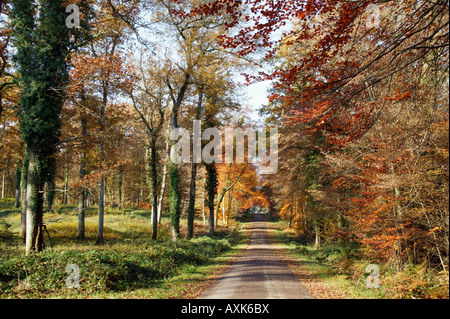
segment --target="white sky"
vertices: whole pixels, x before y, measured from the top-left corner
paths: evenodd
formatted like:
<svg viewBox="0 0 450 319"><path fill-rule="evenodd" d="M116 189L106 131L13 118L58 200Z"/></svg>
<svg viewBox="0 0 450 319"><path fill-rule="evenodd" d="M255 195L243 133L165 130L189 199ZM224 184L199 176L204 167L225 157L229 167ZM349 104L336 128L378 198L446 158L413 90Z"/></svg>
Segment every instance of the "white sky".
<svg viewBox="0 0 450 319"><path fill-rule="evenodd" d="M247 103L250 105L254 112L254 116L258 116L257 113L258 109L262 106L268 104L268 99L267 97L268 93L268 89L269 89L271 85L271 81L262 81L264 82L259 82L251 85L246 88L248 99Z"/></svg>

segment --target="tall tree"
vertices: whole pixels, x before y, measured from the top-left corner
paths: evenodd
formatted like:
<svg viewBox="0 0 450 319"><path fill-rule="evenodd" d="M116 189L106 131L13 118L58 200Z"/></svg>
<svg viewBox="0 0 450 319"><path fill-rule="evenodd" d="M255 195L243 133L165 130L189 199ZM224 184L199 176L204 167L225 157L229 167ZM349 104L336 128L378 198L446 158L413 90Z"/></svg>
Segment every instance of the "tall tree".
<svg viewBox="0 0 450 319"><path fill-rule="evenodd" d="M209 1L199 1L193 0L176 2L163 0L150 1L155 4L156 11L155 18L163 22L162 26L168 31L172 41L171 48L165 56L170 61L171 71L167 77L167 84L172 102L171 121L171 130L175 130L182 124L178 117L182 111L191 115L187 120L193 120L197 118L197 111L189 112L183 104L195 104L195 102L185 103L191 95L196 95L196 88L214 89L214 76L222 77L223 66L228 63L225 59L225 54L216 45L216 40L226 29L228 15L216 15L212 17L191 16L185 15L185 13L200 7ZM179 236L179 220L181 215L180 202L181 195L178 183L179 179L179 165L171 162L169 166L170 175L171 198L171 214L174 239ZM191 236L193 226L192 219L195 189L196 163L191 168L191 177L192 183L191 192L191 203L189 211L188 232ZM203 93L197 95L202 97Z"/></svg>
<svg viewBox="0 0 450 319"><path fill-rule="evenodd" d="M43 249L43 238L42 229L44 185L53 177L55 147L58 142L58 134L60 126L60 121L59 117L64 100L64 87L68 81L67 60L69 53L69 34L65 24L66 17L65 8L62 1L53 1L41 0L38 6L39 15L37 15L36 6L32 1L24 0L13 1L12 20L14 25L13 36L13 42L18 51L15 56L20 74L21 99L19 105L21 133L27 146L29 160L27 182L27 205L26 254L28 255L34 251L38 252Z"/></svg>
<svg viewBox="0 0 450 319"><path fill-rule="evenodd" d="M159 64L150 57L144 63L141 55L138 76L140 81L133 87L133 91L130 94L133 106L143 126L146 137L145 147L146 151L145 155L146 163L147 183L150 189L150 195L152 211L151 217L152 227L152 239L157 239L158 223L158 197L161 186L160 179L158 175L160 159L160 153L157 147L161 138L169 103L169 98L164 76L164 66L161 62L161 67L154 67Z"/></svg>

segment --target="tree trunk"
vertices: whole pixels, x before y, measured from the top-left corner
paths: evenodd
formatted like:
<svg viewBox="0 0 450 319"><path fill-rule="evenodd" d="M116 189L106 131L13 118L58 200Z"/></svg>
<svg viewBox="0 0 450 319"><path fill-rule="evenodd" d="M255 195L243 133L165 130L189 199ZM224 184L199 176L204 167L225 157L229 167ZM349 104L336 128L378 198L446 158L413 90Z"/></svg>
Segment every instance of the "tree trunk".
<svg viewBox="0 0 450 319"><path fill-rule="evenodd" d="M44 189L43 184L40 180L40 166L42 166L37 155L30 151L27 182L26 228L25 251L27 256L34 252L38 252L42 251L43 247L42 220L43 216L43 199Z"/></svg>
<svg viewBox="0 0 450 319"><path fill-rule="evenodd" d="M123 177L123 173L121 172L119 172L118 181L118 209L121 210L122 208L122 191Z"/></svg>
<svg viewBox="0 0 450 319"><path fill-rule="evenodd" d="M192 238L194 233L194 228L195 206L196 184L197 164L193 162L191 168L191 177L189 193L189 201L187 217L187 236L188 238Z"/></svg>
<svg viewBox="0 0 450 319"><path fill-rule="evenodd" d="M77 239L81 240L85 239L85 220L86 202L86 198L85 194L86 192L85 188L82 188L80 192L79 198L78 221L78 226Z"/></svg>
<svg viewBox="0 0 450 319"><path fill-rule="evenodd" d="M46 212L50 212L52 209L54 200L55 190L54 192L55 186L53 178L52 180L46 182L45 187L45 203L47 207L46 210Z"/></svg>
<svg viewBox="0 0 450 319"><path fill-rule="evenodd" d="M203 225L206 225L206 221L205 208L205 199L206 201L205 193L205 189L203 189L202 204L202 213L203 221Z"/></svg>
<svg viewBox="0 0 450 319"><path fill-rule="evenodd" d="M158 202L158 196L156 192L155 191L152 195L152 239L155 240L157 239L158 221L158 214L157 210Z"/></svg>
<svg viewBox="0 0 450 319"><path fill-rule="evenodd" d="M136 209L139 209L140 205L140 197L141 191L142 190L138 189L136 195ZM140 184L139 187L141 187Z"/></svg>
<svg viewBox="0 0 450 319"><path fill-rule="evenodd" d="M163 174L161 186L160 194L158 202L157 215L157 220L159 224L161 223L162 219L162 208L165 192L166 187L167 171L168 164L166 163L165 162L163 169Z"/></svg>
<svg viewBox="0 0 450 319"><path fill-rule="evenodd" d="M314 245L316 249L319 248L320 244L320 227L317 222L314 222L315 241L315 245Z"/></svg>
<svg viewBox="0 0 450 319"><path fill-rule="evenodd" d="M341 234L344 233L343 218L344 218L342 213L340 211L337 216L337 227L339 231ZM338 245L343 245L344 243L344 239L340 234L337 241Z"/></svg>
<svg viewBox="0 0 450 319"><path fill-rule="evenodd" d="M27 187L28 173L29 159L29 155L28 150L25 150L24 162L22 167L21 174L21 194L22 198L21 209L21 230L20 235L23 239L24 243L25 242L26 234L26 226L27 204Z"/></svg>
<svg viewBox="0 0 450 319"><path fill-rule="evenodd" d="M17 165L16 171L15 182L15 201L14 206L15 208L19 208L20 204L21 177L21 165L23 165L19 162Z"/></svg>
<svg viewBox="0 0 450 319"><path fill-rule="evenodd" d="M107 175L104 179L104 190L103 188L104 200L103 198L104 207L107 206L107 195L109 191L108 183L108 179Z"/></svg>
<svg viewBox="0 0 450 319"><path fill-rule="evenodd" d="M105 178L101 177L99 182L98 193L98 227L97 240L97 244L99 244L103 242L103 238L104 218L104 179Z"/></svg>
<svg viewBox="0 0 450 319"><path fill-rule="evenodd" d="M180 194L179 185L178 164L171 162L169 166L170 182L170 191L169 195L170 207L171 222L172 228L172 238L174 242L179 238L180 234L179 224L181 215L180 206Z"/></svg>
<svg viewBox="0 0 450 319"><path fill-rule="evenodd" d="M230 179L229 175L225 184L222 189L218 199L217 207L216 224L218 221L218 213L220 206L221 203L225 195L229 190L233 188L233 187L240 179L245 170L246 170L247 166L244 166L243 170L241 171L234 181L230 184L229 185Z"/></svg>
<svg viewBox="0 0 450 319"><path fill-rule="evenodd" d="M156 139L152 138L150 146L151 157L150 160L150 182L152 206L152 216L151 214L152 222L152 239L155 240L157 239L158 221L158 186L157 163L157 154Z"/></svg>
<svg viewBox="0 0 450 319"><path fill-rule="evenodd" d="M86 199L86 189L82 184L80 191L79 197L78 218L78 227L77 238L81 240L85 238L85 221ZM82 144L80 157L80 161L79 178L81 183L86 173L85 169L86 153L85 147L86 143L85 139L86 135L86 121L84 117L81 117L81 128Z"/></svg>
<svg viewBox="0 0 450 319"><path fill-rule="evenodd" d="M66 166L65 171L65 173L63 189L63 205L67 205L68 197L68 169Z"/></svg>
<svg viewBox="0 0 450 319"><path fill-rule="evenodd" d="M196 185L197 163L201 161L201 131L201 125L199 121L201 116L202 109L203 93L204 86L200 84L199 89L197 108L195 125L193 135L193 151L191 171L191 176L189 196L189 201L187 217L188 221L187 228L187 237L192 239L194 230L195 205Z"/></svg>
<svg viewBox="0 0 450 319"><path fill-rule="evenodd" d="M20 204L20 187L19 187L15 189L15 199L14 206L15 208L19 208Z"/></svg>
<svg viewBox="0 0 450 319"><path fill-rule="evenodd" d="M5 176L6 170L3 170L2 177L2 199L4 199L5 195Z"/></svg>
<svg viewBox="0 0 450 319"><path fill-rule="evenodd" d="M174 242L179 238L180 234L179 224L181 215L180 206L180 202L181 196L180 192L179 185L178 164L170 161L169 168L169 184L170 188L169 197L169 204L170 214L172 229L172 238ZM172 130L174 130L178 127L177 122L177 115L176 113L172 115ZM173 140L171 144L174 145Z"/></svg>
<svg viewBox="0 0 450 319"><path fill-rule="evenodd" d="M111 178L110 181L110 192L109 190L110 196L110 207L113 208L114 208L115 202L114 204L115 196L115 187L114 178ZM113 175L112 177L114 177Z"/></svg>
<svg viewBox="0 0 450 319"><path fill-rule="evenodd" d="M223 200L222 205L222 222L224 225L226 221L225 212L225 204L226 200Z"/></svg>
<svg viewBox="0 0 450 319"><path fill-rule="evenodd" d="M207 196L206 198L209 211L209 235L214 235L215 231L214 227L215 225L214 221L215 214L214 209L215 205L214 202L215 194L217 186L217 174L215 164L211 163L206 165L206 184Z"/></svg>
<svg viewBox="0 0 450 319"><path fill-rule="evenodd" d="M102 95L102 102L100 107L99 126L99 145L98 143L99 152L100 170L104 169L102 164L104 160L103 157L104 139L103 135L104 127L105 112L108 98L108 83L104 80L102 87L103 90ZM103 243L104 214L104 181L103 172L102 172L99 183L98 190L98 223L97 244Z"/></svg>
<svg viewBox="0 0 450 319"><path fill-rule="evenodd" d="M160 225L162 218L162 207L166 188L167 172L170 159L169 153L170 149L170 142L169 138L170 134L170 124L167 130L166 147L165 152L166 156L163 168L163 172L161 186L160 194L158 202L158 222Z"/></svg>
<svg viewBox="0 0 450 319"><path fill-rule="evenodd" d="M223 188L218 198L217 209L216 208L215 220L215 224L218 225L219 217L220 204L221 204L224 197L227 191L226 188L226 184ZM227 183L229 182L229 179L227 179Z"/></svg>
<svg viewBox="0 0 450 319"><path fill-rule="evenodd" d="M229 224L229 218L232 217L232 197L233 189L231 189L229 193L228 204L228 213L226 217L226 225L228 228Z"/></svg>
<svg viewBox="0 0 450 319"><path fill-rule="evenodd" d="M174 163L170 161L169 169L170 183L170 191L169 195L170 207L169 206L170 212L172 228L172 237L175 242L178 238L180 233L179 226L180 219L181 215L180 208L180 200L181 196L179 186L178 164ZM179 90L177 95L175 99L173 88L167 80L167 85L169 89L171 98L173 103L172 107L171 118L171 129L174 130L178 128L178 113L180 108L186 92L190 83L190 74L185 74L185 79L183 84ZM171 141L171 145L175 145L174 141Z"/></svg>

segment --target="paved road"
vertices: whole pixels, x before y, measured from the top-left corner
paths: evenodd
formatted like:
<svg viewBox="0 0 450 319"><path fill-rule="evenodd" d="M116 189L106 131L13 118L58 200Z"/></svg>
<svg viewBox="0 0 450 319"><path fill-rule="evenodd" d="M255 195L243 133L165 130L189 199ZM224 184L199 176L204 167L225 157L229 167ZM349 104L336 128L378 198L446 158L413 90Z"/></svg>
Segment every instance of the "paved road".
<svg viewBox="0 0 450 319"><path fill-rule="evenodd" d="M250 235L250 243L248 247L234 262L225 273L218 278L211 287L205 290L198 298L201 299L309 299L314 298L310 294L305 286L298 281L292 272L280 258L271 244L267 232L266 223L261 214L255 214L249 227Z"/></svg>

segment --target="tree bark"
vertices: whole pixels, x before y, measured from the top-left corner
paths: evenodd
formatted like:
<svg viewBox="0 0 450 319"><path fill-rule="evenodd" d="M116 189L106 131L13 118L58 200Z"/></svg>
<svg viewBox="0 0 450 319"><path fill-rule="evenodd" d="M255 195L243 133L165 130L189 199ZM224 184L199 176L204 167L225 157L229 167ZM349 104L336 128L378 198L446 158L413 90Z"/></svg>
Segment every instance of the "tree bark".
<svg viewBox="0 0 450 319"><path fill-rule="evenodd" d="M25 250L26 255L29 255L33 252L42 252L43 246L42 220L43 216L43 199L44 190L43 183L39 180L40 176L40 172L39 172L41 164L37 155L30 151L27 181L26 227Z"/></svg>
<svg viewBox="0 0 450 319"><path fill-rule="evenodd" d="M17 165L16 171L15 182L15 201L14 206L15 208L19 208L20 204L21 183L21 165L23 165L19 162Z"/></svg>
<svg viewBox="0 0 450 319"><path fill-rule="evenodd" d="M99 142L98 146L99 150L100 169L102 170L103 156L104 139L103 135L104 127L105 112L107 103L108 95L108 87L107 82L103 82L103 89L102 102L100 108L99 127L100 131ZM97 240L97 244L103 243L104 214L104 178L102 173L101 175L98 188L98 225Z"/></svg>
<svg viewBox="0 0 450 319"><path fill-rule="evenodd" d="M206 165L206 184L207 196L206 198L207 202L207 206L209 210L209 235L214 235L215 231L214 227L215 225L214 221L215 214L214 210L215 206L214 202L215 194L217 186L217 174L215 164L211 163Z"/></svg>
<svg viewBox="0 0 450 319"><path fill-rule="evenodd" d="M192 163L191 170L191 177L189 193L189 200L187 218L188 219L187 224L187 236L188 238L192 238L194 233L194 228L195 206L196 184L197 167L197 163Z"/></svg>
<svg viewBox="0 0 450 319"><path fill-rule="evenodd" d="M29 155L28 150L25 150L24 162L22 167L21 174L21 195L22 199L21 208L21 230L20 235L23 239L23 240L25 244L26 232L26 226L27 204L27 187L28 173L29 159Z"/></svg>
<svg viewBox="0 0 450 319"><path fill-rule="evenodd" d="M67 205L68 195L68 169L66 166L65 171L64 179L63 192L63 200L62 204L65 205Z"/></svg>
<svg viewBox="0 0 450 319"><path fill-rule="evenodd" d="M4 199L5 195L5 176L6 170L3 170L2 175L2 199Z"/></svg>
<svg viewBox="0 0 450 319"><path fill-rule="evenodd" d="M97 244L99 244L103 242L103 238L104 218L104 179L105 178L101 177L99 182L98 191L98 225L97 240Z"/></svg>
<svg viewBox="0 0 450 319"><path fill-rule="evenodd" d="M171 162L169 166L170 184L170 211L172 227L172 235L173 241L176 241L179 237L180 234L179 225L181 215L180 206L180 201L181 195L179 185L178 164ZM180 108L186 92L190 83L190 74L185 74L185 78L183 84L180 88L176 97L176 99L173 90L169 80L167 80L167 85L169 89L173 105L172 104L171 121L171 129L174 130L178 128L178 113ZM175 144L174 141L170 141L172 146Z"/></svg>
<svg viewBox="0 0 450 319"><path fill-rule="evenodd" d="M196 157L201 156L201 152L197 155L197 147L201 147L201 131L199 136L197 136L198 131L196 131L196 127L194 127L193 138L193 160L191 166L191 177L189 193L189 200L187 218L187 237L192 239L194 232L195 204L196 188L197 163L199 159ZM203 85L200 85L198 99L196 115L197 122L201 117L203 97Z"/></svg>
<svg viewBox="0 0 450 319"><path fill-rule="evenodd" d="M205 203L206 199L205 192L205 187L203 187L202 202L202 213L203 221L203 225L206 225L206 221L205 208ZM204 182L205 184L205 181Z"/></svg>
<svg viewBox="0 0 450 319"><path fill-rule="evenodd" d="M162 209L163 201L165 193L166 187L167 171L168 165L167 160L163 168L163 174L162 178L160 194L158 202L157 215L157 220L158 224L160 224L162 220Z"/></svg>
<svg viewBox="0 0 450 319"><path fill-rule="evenodd" d="M152 210L152 239L155 240L157 239L158 219L158 186L157 163L157 154L156 139L154 136L151 141L150 149L151 153L151 165L150 172L151 188Z"/></svg>
<svg viewBox="0 0 450 319"><path fill-rule="evenodd" d="M78 218L78 229L77 238L81 240L85 238L85 221L86 199L86 189L82 184L80 191L79 197ZM86 173L85 169L86 153L85 147L86 143L85 139L86 135L86 121L84 117L81 117L81 122L80 120L81 128L82 144L80 157L80 161L79 178L81 183Z"/></svg>
<svg viewBox="0 0 450 319"><path fill-rule="evenodd" d="M164 162L163 171L160 194L158 202L158 223L160 224L162 220L162 209L163 201L166 189L167 172L170 159L169 153L170 149L170 142L169 138L170 134L170 126L169 124L167 131L166 143L166 147L165 151L166 157Z"/></svg>
<svg viewBox="0 0 450 319"><path fill-rule="evenodd" d="M110 193L110 207L113 208L114 208L115 202L115 179L113 177L115 176L112 176L112 178L110 180L109 195Z"/></svg>
<svg viewBox="0 0 450 319"><path fill-rule="evenodd" d="M232 217L232 196L233 190L232 188L229 192L228 205L228 213L226 217L226 225L228 228L229 224L229 218Z"/></svg>
<svg viewBox="0 0 450 319"><path fill-rule="evenodd" d="M158 220L158 185L157 162L157 152L156 139L154 135L150 134L150 140L149 144L146 148L145 157L146 161L147 183L150 189L151 211L151 215L152 233L151 237L153 240L157 240Z"/></svg>
<svg viewBox="0 0 450 319"><path fill-rule="evenodd" d="M121 172L119 172L118 181L118 209L121 210L122 208L122 195L123 173Z"/></svg>
<svg viewBox="0 0 450 319"><path fill-rule="evenodd" d="M170 191L169 195L170 209L171 220L172 230L172 240L176 242L180 235L180 231L179 226L181 214L180 205L180 194L179 185L178 164L171 162L169 166L170 182Z"/></svg>
<svg viewBox="0 0 450 319"><path fill-rule="evenodd" d="M320 244L320 227L316 221L314 224L315 241L315 245L314 245L316 249L319 248Z"/></svg>

